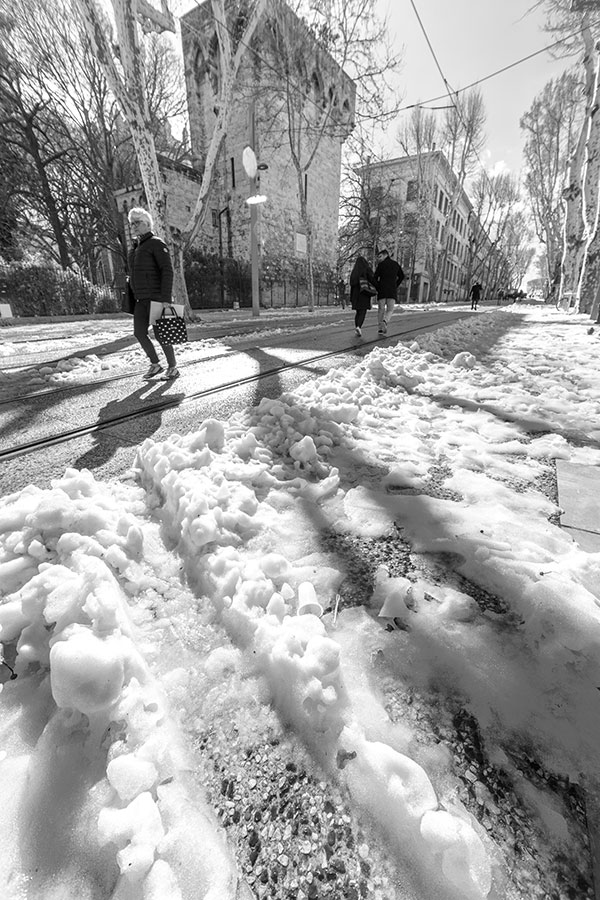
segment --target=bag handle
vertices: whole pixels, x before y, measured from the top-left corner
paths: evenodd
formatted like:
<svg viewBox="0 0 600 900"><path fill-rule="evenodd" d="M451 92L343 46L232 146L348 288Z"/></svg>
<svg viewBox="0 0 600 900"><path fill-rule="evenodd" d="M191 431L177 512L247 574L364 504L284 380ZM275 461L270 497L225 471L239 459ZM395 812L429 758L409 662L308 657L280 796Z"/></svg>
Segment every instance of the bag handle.
<svg viewBox="0 0 600 900"><path fill-rule="evenodd" d="M173 305L169 306L163 306L163 309L159 318L161 318L166 317L164 318L171 317L166 315L168 309L171 310L172 316L176 317L177 318L179 317L177 311Z"/></svg>

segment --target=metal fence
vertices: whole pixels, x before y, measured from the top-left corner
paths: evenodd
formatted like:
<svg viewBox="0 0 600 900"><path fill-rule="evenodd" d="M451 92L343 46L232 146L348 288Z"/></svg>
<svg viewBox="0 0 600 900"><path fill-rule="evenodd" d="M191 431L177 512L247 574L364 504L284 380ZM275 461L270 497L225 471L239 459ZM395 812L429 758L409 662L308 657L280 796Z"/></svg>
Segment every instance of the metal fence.
<svg viewBox="0 0 600 900"><path fill-rule="evenodd" d="M292 277L275 280L262 279L260 296L261 306L268 308L290 308L304 307L310 305L308 286L305 279L292 276ZM339 297L335 285L329 281L314 280L314 306L323 307L339 305Z"/></svg>
<svg viewBox="0 0 600 900"><path fill-rule="evenodd" d="M10 304L14 316L45 316L120 312L124 282L113 285L93 285L79 273L39 265L27 267L0 265L0 303ZM188 282L189 299L194 309L252 307L252 300L250 271L248 267L238 273L229 273L227 280L214 272L202 272L199 278ZM260 305L266 309L292 309L310 306L310 298L305 276L292 274L278 278L262 278L260 282ZM340 304L337 288L331 280L314 279L314 306L329 307Z"/></svg>

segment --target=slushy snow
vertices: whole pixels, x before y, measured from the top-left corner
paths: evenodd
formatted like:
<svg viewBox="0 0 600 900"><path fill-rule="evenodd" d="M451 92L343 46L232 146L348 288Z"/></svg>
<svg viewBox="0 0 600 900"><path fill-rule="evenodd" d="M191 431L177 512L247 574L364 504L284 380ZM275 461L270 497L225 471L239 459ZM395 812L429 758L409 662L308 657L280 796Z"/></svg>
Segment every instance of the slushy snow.
<svg viewBox="0 0 600 900"><path fill-rule="evenodd" d="M399 861L416 873L420 900L477 900L502 896L502 854L490 836L453 795L451 765L443 750L422 753L410 725L389 720L373 659L382 652L397 680L421 686L441 678L463 696L491 747L508 735L536 749L548 770L577 779L594 776L600 731L596 709L600 679L600 554L584 552L556 522L559 509L538 487L554 458L600 466L600 343L551 310L530 308L479 315L395 348L377 347L350 369L336 370L224 421L207 420L193 433L144 442L123 481L102 484L88 471L69 470L46 491L33 485L0 501L0 638L19 678L5 683L0 702L2 796L6 799L0 848L3 895L14 900L109 900L232 900L252 894L241 878L233 851L195 776L194 758L182 725L195 679L218 691L233 690L232 674L255 675L264 689L257 701L272 706L290 733L309 751L325 776L339 783ZM470 594L415 572L396 578L380 567L371 593L358 608L345 608L341 563L320 545L324 528L345 536L384 537L399 527L415 558L452 553L461 576L506 603L507 618L482 610ZM194 658L181 636L183 627L211 635ZM550 838L565 839L559 814L545 816ZM425 493L434 471L444 496ZM571 434L588 435L588 445L570 443Z"/></svg>

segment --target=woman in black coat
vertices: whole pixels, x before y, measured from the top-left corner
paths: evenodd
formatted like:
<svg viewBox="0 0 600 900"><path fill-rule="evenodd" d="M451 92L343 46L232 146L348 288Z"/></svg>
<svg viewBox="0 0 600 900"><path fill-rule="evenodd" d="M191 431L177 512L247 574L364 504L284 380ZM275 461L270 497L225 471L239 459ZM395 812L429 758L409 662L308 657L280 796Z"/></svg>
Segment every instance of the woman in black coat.
<svg viewBox="0 0 600 900"><path fill-rule="evenodd" d="M358 336L362 334L361 328L365 318L367 310L371 309L371 294L361 290L360 283L360 279L366 279L372 284L374 284L374 274L366 259L362 256L358 256L355 263L350 276L350 297L352 309L355 310L355 329Z"/></svg>
<svg viewBox="0 0 600 900"><path fill-rule="evenodd" d="M157 352L148 334L152 301L161 302L164 308L172 303L173 268L166 244L153 233L153 221L151 215L144 208L134 207L128 211L128 219L132 235L135 239L133 246L128 258L129 289L135 302L133 309L134 323L134 335L148 358L150 366L144 377L151 378L162 372L163 368L159 362ZM168 366L165 377L169 380L179 377L174 351L171 345L161 344Z"/></svg>

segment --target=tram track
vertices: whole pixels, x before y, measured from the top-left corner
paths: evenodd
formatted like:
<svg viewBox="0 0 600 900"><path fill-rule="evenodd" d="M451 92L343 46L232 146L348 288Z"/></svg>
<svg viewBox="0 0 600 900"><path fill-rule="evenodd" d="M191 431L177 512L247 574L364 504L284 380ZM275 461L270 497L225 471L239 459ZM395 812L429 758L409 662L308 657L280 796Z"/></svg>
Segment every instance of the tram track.
<svg viewBox="0 0 600 900"><path fill-rule="evenodd" d="M135 377L141 377L146 367L132 371L122 372L92 381L62 384L36 390L14 397L0 397L0 408L29 399L46 398L87 389L93 384L94 388ZM199 359L178 362L178 369L184 369L202 363L218 361L227 357L236 351L237 347L229 347L225 350L208 354ZM210 341L242 339L252 333L250 329L234 331L227 331L226 335L206 336L197 341ZM32 368L55 365L62 360L83 357L83 352L74 351L68 354L32 364ZM12 365L4 363L0 367L7 372L29 367L21 363ZM288 333L294 337L299 333L296 328ZM281 340L281 335L278 331L277 336Z"/></svg>
<svg viewBox="0 0 600 900"><path fill-rule="evenodd" d="M202 330L203 337L190 337L192 341L201 341L236 340L245 338L257 331L257 324L253 319L224 329L222 324L216 323L205 324L196 322L188 323L188 335L193 335L196 329ZM93 346L85 351L73 350L58 356L51 350L33 352L29 355L34 358L43 354L48 359L38 360L32 359L31 363L16 362L10 357L0 357L0 369L8 372L30 367L35 368L51 365L61 360L79 357L93 353L97 347ZM288 327L289 333L294 335L311 327L315 327L312 322L305 325L295 325L290 328L287 321L283 319L283 325L278 325L276 320L268 323L268 332L275 329L279 335L282 327ZM55 337L38 337L34 339L11 341L13 345L38 343L56 341ZM129 341L133 347L137 346L133 335L127 334L114 339L118 341ZM321 326L326 321L322 319ZM5 401L0 400L0 404Z"/></svg>
<svg viewBox="0 0 600 900"><path fill-rule="evenodd" d="M0 450L0 462L25 456L30 453L48 448L116 427L131 421L205 399L274 377L293 370L302 369L324 360L363 350L372 346L381 345L392 338L400 339L433 330L443 324L452 324L464 317L464 312L455 315L389 335L382 341L381 337L371 340L363 339L359 345L353 343L348 346L302 358L298 362L283 363L257 373L172 398L166 397L129 411L107 417L99 421L64 430L51 435L28 441ZM53 390L30 395L30 399L82 389L82 385L65 386ZM93 382L93 386L127 378L139 377L139 373L129 373ZM212 361L215 357L185 363L186 367ZM14 404L17 400L5 401ZM21 403L24 397L17 398Z"/></svg>
<svg viewBox="0 0 600 900"><path fill-rule="evenodd" d="M147 365L142 368L123 372L90 381L58 385L13 397L0 398L0 408L9 405L39 398L49 398L88 389L92 386L96 388L116 382L142 377ZM218 361L232 354L230 349L222 352L212 354L196 359L178 363L178 369L184 369L202 363L208 363ZM43 363L40 365L49 365L49 363Z"/></svg>

